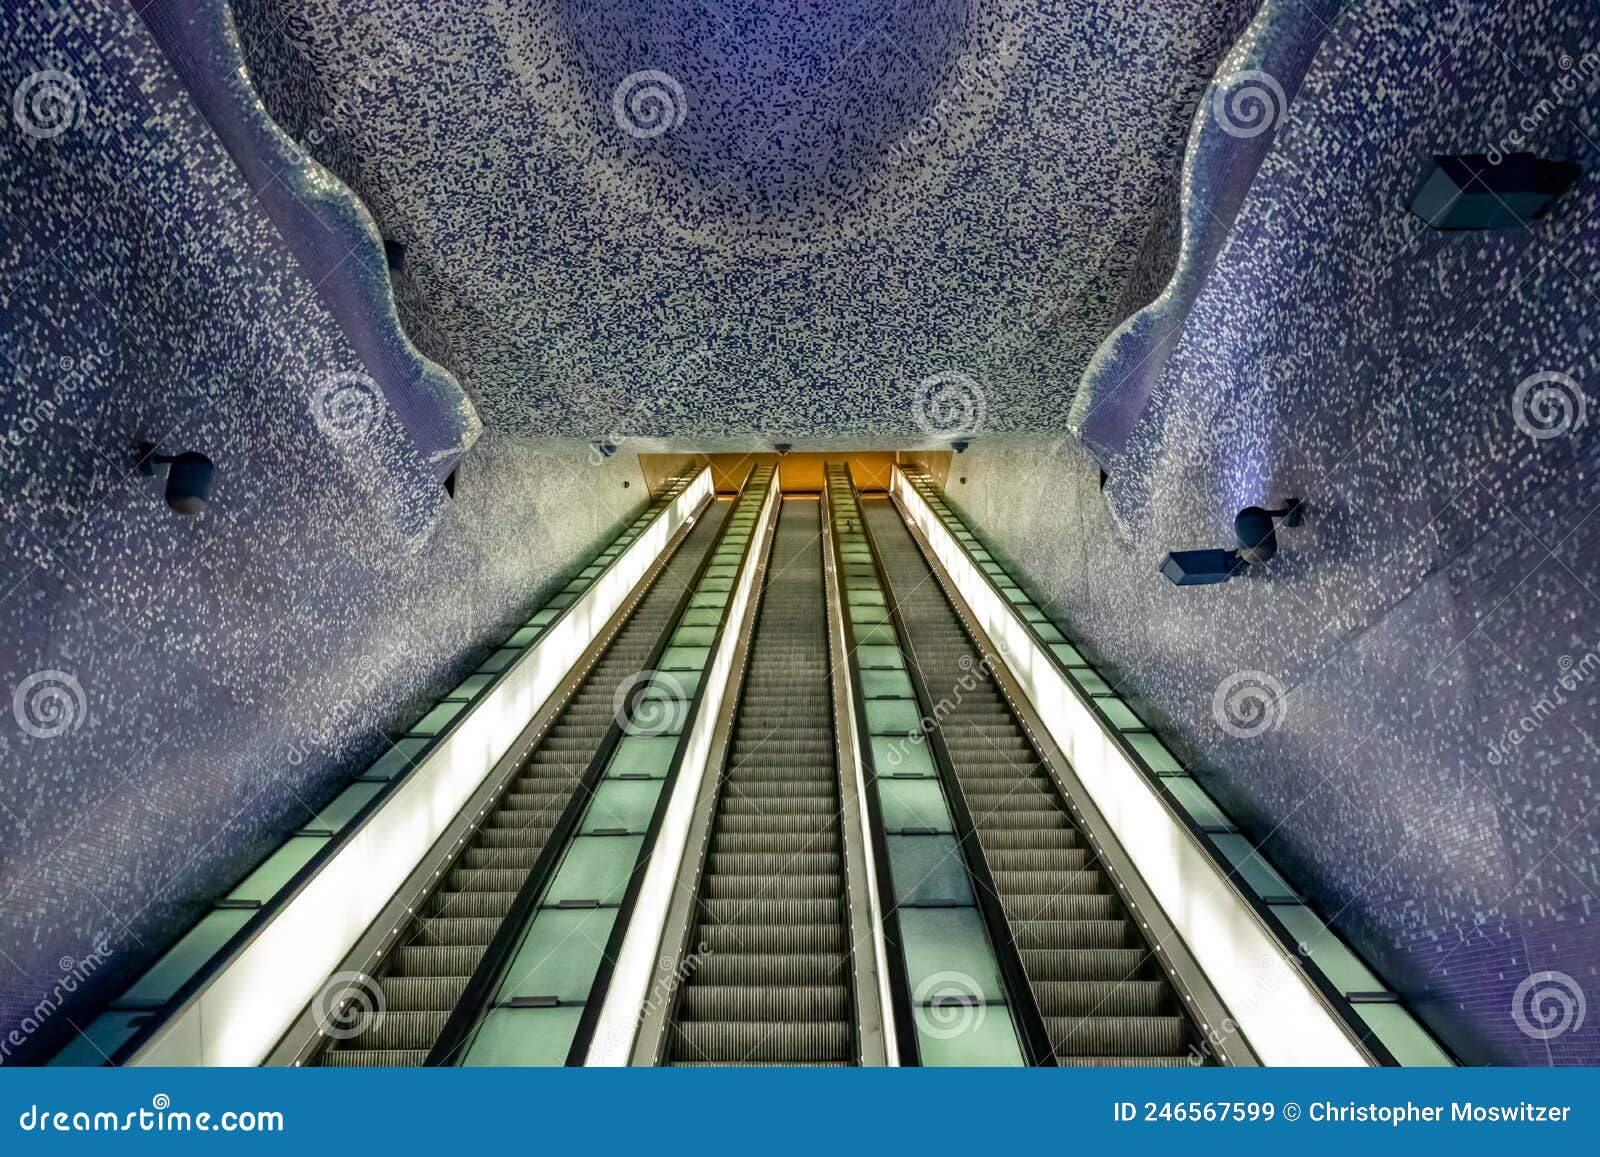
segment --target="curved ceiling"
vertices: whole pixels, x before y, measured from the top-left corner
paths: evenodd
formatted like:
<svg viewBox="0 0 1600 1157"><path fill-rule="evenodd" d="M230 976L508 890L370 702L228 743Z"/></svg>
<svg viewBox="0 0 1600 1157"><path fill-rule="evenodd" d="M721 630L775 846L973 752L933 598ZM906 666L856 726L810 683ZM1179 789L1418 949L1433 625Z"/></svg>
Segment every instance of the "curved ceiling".
<svg viewBox="0 0 1600 1157"><path fill-rule="evenodd" d="M1006 433L1061 426L1087 356L1170 255L1171 195L1194 102L1254 6L1249 0L1045 3L1016 0L666 0L485 1L445 6L410 0L241 0L234 5L254 78L271 112L365 200L386 232L408 246L397 293L417 344L460 376L490 426L525 436L668 437L695 444L935 442L955 432Z"/></svg>

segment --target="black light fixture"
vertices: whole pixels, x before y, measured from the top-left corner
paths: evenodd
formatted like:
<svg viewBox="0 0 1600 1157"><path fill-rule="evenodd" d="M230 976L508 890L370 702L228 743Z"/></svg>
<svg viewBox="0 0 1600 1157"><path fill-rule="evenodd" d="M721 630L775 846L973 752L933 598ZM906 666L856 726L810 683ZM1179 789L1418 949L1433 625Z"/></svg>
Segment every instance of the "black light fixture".
<svg viewBox="0 0 1600 1157"><path fill-rule="evenodd" d="M970 447L970 441L966 440L955 440L950 443L953 451L958 454L964 453Z"/></svg>
<svg viewBox="0 0 1600 1157"><path fill-rule="evenodd" d="M784 442L774 443L773 447L776 453L782 456L789 454L793 449L792 443Z"/></svg>
<svg viewBox="0 0 1600 1157"><path fill-rule="evenodd" d="M1502 229L1537 220L1545 216L1557 200L1575 184L1581 174L1579 166L1570 162L1549 160L1531 153L1494 154L1484 155L1434 155L1408 208L1434 229L1445 231Z"/></svg>
<svg viewBox="0 0 1600 1157"><path fill-rule="evenodd" d="M1303 522L1303 504L1300 498L1290 498L1282 508L1271 510L1255 506L1247 507L1235 516L1235 531L1238 549L1207 549L1168 552L1161 565L1161 573L1176 585L1208 585L1225 582L1249 567L1264 565L1274 557L1277 551L1276 526L1280 521L1286 527L1297 527Z"/></svg>
<svg viewBox="0 0 1600 1157"><path fill-rule="evenodd" d="M608 458L614 454L617 449L617 445L609 439L604 439L594 443L595 448L603 458Z"/></svg>
<svg viewBox="0 0 1600 1157"><path fill-rule="evenodd" d="M159 454L157 444L146 442L140 444L139 472L147 476L154 476L157 465L166 465L168 470L165 488L165 501L174 511L185 516L194 516L202 512L209 502L215 474L214 464L208 456L194 451L188 451L173 455Z"/></svg>

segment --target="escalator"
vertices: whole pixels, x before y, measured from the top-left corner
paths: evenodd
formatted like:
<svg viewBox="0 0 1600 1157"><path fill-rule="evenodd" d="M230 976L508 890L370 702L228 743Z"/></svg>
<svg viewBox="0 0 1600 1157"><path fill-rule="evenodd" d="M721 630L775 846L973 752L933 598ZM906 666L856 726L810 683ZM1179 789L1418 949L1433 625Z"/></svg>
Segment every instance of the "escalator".
<svg viewBox="0 0 1600 1157"><path fill-rule="evenodd" d="M730 748L713 816L709 848L696 896L694 942L705 954L678 993L666 1040L664 1063L675 1065L851 1065L858 1055L852 1002L848 913L833 722L821 534L821 502L786 498L780 512Z"/></svg>
<svg viewBox="0 0 1600 1157"><path fill-rule="evenodd" d="M1064 1066L1189 1065L1195 1034L1176 994L1072 818L1054 780L1013 713L895 506L882 499L863 501L862 508L917 668L939 709L934 713L956 782L971 814L978 846L992 874L998 898L1039 1009L1056 1063Z"/></svg>
<svg viewBox="0 0 1600 1157"><path fill-rule="evenodd" d="M712 501L705 508L609 646L579 685L511 782L390 951L377 975L385 1012L357 1035L334 1041L312 1062L330 1066L415 1066L423 1063L602 741L617 717L617 691L647 664L664 631L669 629L699 566L715 542L732 503Z"/></svg>

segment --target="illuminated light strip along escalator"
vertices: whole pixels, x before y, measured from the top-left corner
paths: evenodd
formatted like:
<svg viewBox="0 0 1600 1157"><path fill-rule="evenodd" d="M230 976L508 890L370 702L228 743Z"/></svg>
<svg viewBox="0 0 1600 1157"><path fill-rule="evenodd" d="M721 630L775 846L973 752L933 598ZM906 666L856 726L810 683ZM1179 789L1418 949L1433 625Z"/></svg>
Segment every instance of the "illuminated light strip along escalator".
<svg viewBox="0 0 1600 1157"><path fill-rule="evenodd" d="M680 989L668 1032L664 1062L673 1065L851 1065L857 1056L839 779L835 761L819 501L787 499L781 509L726 766L721 779L707 854L697 886L695 943L701 956Z"/></svg>
<svg viewBox="0 0 1600 1157"><path fill-rule="evenodd" d="M1054 781L986 669L984 661L942 591L900 515L888 500L863 502L865 521L910 640L909 654L932 693L941 696L937 734L949 756L949 762L1044 1022L1056 1063L1069 1066L1190 1065L1198 1057L1197 1034L1160 965L1072 819Z"/></svg>

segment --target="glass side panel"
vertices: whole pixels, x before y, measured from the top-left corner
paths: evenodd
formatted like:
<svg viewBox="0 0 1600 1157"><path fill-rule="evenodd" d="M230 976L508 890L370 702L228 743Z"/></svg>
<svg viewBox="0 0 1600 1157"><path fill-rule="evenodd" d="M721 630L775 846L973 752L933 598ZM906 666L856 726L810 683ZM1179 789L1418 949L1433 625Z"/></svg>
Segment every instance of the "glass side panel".
<svg viewBox="0 0 1600 1157"><path fill-rule="evenodd" d="M1006 1006L976 1006L929 1008L919 1007L913 1010L922 1062L925 1067L1018 1067L1023 1065L1023 1057Z"/></svg>
<svg viewBox="0 0 1600 1157"><path fill-rule="evenodd" d="M927 836L887 835L886 839L897 901L899 905L972 904L974 900L964 862L955 838L947 835Z"/></svg>
<svg viewBox="0 0 1600 1157"><path fill-rule="evenodd" d="M448 700L469 700L475 697L494 682L495 676L484 673L478 673L470 676L444 697Z"/></svg>
<svg viewBox="0 0 1600 1157"><path fill-rule="evenodd" d="M510 647L523 648L532 644L539 632L538 627L523 627L518 630L506 641L505 646Z"/></svg>
<svg viewBox="0 0 1600 1157"><path fill-rule="evenodd" d="M715 625L701 626L685 626L679 627L672 637L671 643L672 647L709 647L713 642L716 631Z"/></svg>
<svg viewBox="0 0 1600 1157"><path fill-rule="evenodd" d="M692 609L685 611L680 620L680 627L709 627L714 628L720 624L722 616L716 608L708 609Z"/></svg>
<svg viewBox="0 0 1600 1157"><path fill-rule="evenodd" d="M567 901L593 901L614 905L620 903L644 840L642 836L576 836L572 841L542 902L547 907Z"/></svg>
<svg viewBox="0 0 1600 1157"><path fill-rule="evenodd" d="M932 779L908 780L881 779L878 784L884 828L891 832L910 828L949 832L953 831L953 825L940 785Z"/></svg>
<svg viewBox="0 0 1600 1157"><path fill-rule="evenodd" d="M438 704L420 720L411 727L410 732L414 735L435 736L468 706L462 702L447 702Z"/></svg>
<svg viewBox="0 0 1600 1157"><path fill-rule="evenodd" d="M417 738L404 738L397 741L371 766L363 774L368 777L390 779L409 769L415 759L428 745L428 740Z"/></svg>
<svg viewBox="0 0 1600 1157"><path fill-rule="evenodd" d="M573 603L576 599L576 595L564 591L554 596L547 601L546 606L550 608L563 609ZM526 645L524 644L512 644L515 645Z"/></svg>
<svg viewBox="0 0 1600 1157"><path fill-rule="evenodd" d="M210 912L199 921L118 999L129 1004L162 1004L170 1000L180 987L205 965L226 942L253 917L255 911L246 909L225 909Z"/></svg>
<svg viewBox="0 0 1600 1157"><path fill-rule="evenodd" d="M1127 736L1128 742L1151 769L1160 774L1171 774L1180 772L1183 768L1181 763L1155 735L1148 733L1132 733Z"/></svg>
<svg viewBox="0 0 1600 1157"><path fill-rule="evenodd" d="M864 603L851 608L851 621L858 630L864 627L889 624L889 614L886 606Z"/></svg>
<svg viewBox="0 0 1600 1157"><path fill-rule="evenodd" d="M1072 645L1063 643L1049 645L1049 649L1065 666L1087 666L1087 661L1081 653Z"/></svg>
<svg viewBox="0 0 1600 1157"><path fill-rule="evenodd" d="M1144 730L1144 724L1136 714L1120 699L1113 697L1103 697L1095 700L1095 705L1113 726L1126 730Z"/></svg>
<svg viewBox="0 0 1600 1157"><path fill-rule="evenodd" d="M665 777L679 740L670 736L626 736L619 742L606 771L607 779L628 775L643 775L658 779Z"/></svg>
<svg viewBox="0 0 1600 1157"><path fill-rule="evenodd" d="M462 1065L496 1067L541 1066L558 1067L564 1064L583 1011L581 1007L516 1009L506 1008L492 1009L476 1031L462 1058Z"/></svg>
<svg viewBox="0 0 1600 1157"><path fill-rule="evenodd" d="M857 662L863 670L886 670L903 668L904 664L898 646L868 645L856 647Z"/></svg>
<svg viewBox="0 0 1600 1157"><path fill-rule="evenodd" d="M662 671L687 670L702 670L709 659L710 647L687 647L669 646L661 657L657 668Z"/></svg>
<svg viewBox="0 0 1600 1157"><path fill-rule="evenodd" d="M854 608L858 606L885 606L885 597L881 591L875 587L853 589L847 593L847 599L852 609L852 616L856 613Z"/></svg>
<svg viewBox="0 0 1600 1157"><path fill-rule="evenodd" d="M931 909L902 908L897 912L905 958L908 983L914 1000L933 999L937 993L964 993L987 1001L1004 1001L1004 991L981 915L973 908Z"/></svg>
<svg viewBox="0 0 1600 1157"><path fill-rule="evenodd" d="M1098 673L1086 668L1073 668L1070 675L1088 695L1095 696L1110 695L1114 692L1110 686Z"/></svg>
<svg viewBox="0 0 1600 1157"><path fill-rule="evenodd" d="M497 651L483 662L483 667L478 667L478 671L484 671L492 675L497 675L516 661L518 655L522 655L522 652L509 647Z"/></svg>
<svg viewBox="0 0 1600 1157"><path fill-rule="evenodd" d="M1065 637L1059 629L1050 623L1033 624L1035 632L1045 644L1055 643L1061 643L1065 641Z"/></svg>
<svg viewBox="0 0 1600 1157"><path fill-rule="evenodd" d="M929 751L919 734L916 738L892 736L873 736L870 741L874 768L880 777L910 777L935 778L936 771Z"/></svg>
<svg viewBox="0 0 1600 1157"><path fill-rule="evenodd" d="M1048 621L1047 617L1041 609L1029 604L1014 608L1025 621L1037 625Z"/></svg>
<svg viewBox="0 0 1600 1157"><path fill-rule="evenodd" d="M889 623L864 623L857 620L853 626L853 636L856 644L895 646L899 640Z"/></svg>
<svg viewBox="0 0 1600 1157"><path fill-rule="evenodd" d="M1241 835L1217 834L1212 837L1230 863L1239 873L1244 882L1260 896L1270 901L1297 898L1297 893L1277 871L1259 855L1248 839Z"/></svg>
<svg viewBox="0 0 1600 1157"><path fill-rule="evenodd" d="M869 733L875 735L894 735L901 736L920 731L922 717L915 702L907 700L866 700L864 705Z"/></svg>
<svg viewBox="0 0 1600 1157"><path fill-rule="evenodd" d="M1160 781L1172 794L1184 810L1199 824L1204 827L1233 828L1232 823L1198 783L1186 776L1168 776Z"/></svg>
<svg viewBox="0 0 1600 1157"><path fill-rule="evenodd" d="M505 1002L515 997L556 997L564 1003L582 1003L587 999L617 915L617 909L567 909L543 908L536 914L497 993L497 1001Z"/></svg>
<svg viewBox="0 0 1600 1157"><path fill-rule="evenodd" d="M1341 992L1372 992L1385 991L1386 987L1350 949L1330 930L1325 926L1317 915L1304 905L1272 905L1272 912L1282 921L1301 949L1325 973L1332 984Z"/></svg>
<svg viewBox="0 0 1600 1157"><path fill-rule="evenodd" d="M662 787L662 780L604 780L597 785L580 826L580 832L587 834L597 830L620 829L634 833L643 833L648 826Z"/></svg>
<svg viewBox="0 0 1600 1157"><path fill-rule="evenodd" d="M885 671L861 671L861 692L865 698L887 698L910 699L914 698L909 677L902 670L889 670Z"/></svg>
<svg viewBox="0 0 1600 1157"><path fill-rule="evenodd" d="M302 827L335 831L344 827L358 811L383 790L385 785L378 783L364 783L359 782L350 785Z"/></svg>
<svg viewBox="0 0 1600 1157"><path fill-rule="evenodd" d="M1401 1065L1420 1067L1447 1067L1452 1065L1450 1058L1418 1023L1403 1006L1396 1004L1361 1003L1354 1006L1359 1017L1368 1025Z"/></svg>
<svg viewBox="0 0 1600 1157"><path fill-rule="evenodd" d="M291 837L226 896L230 900L252 900L264 903L271 898L322 848L328 843L331 837L306 835Z"/></svg>
<svg viewBox="0 0 1600 1157"><path fill-rule="evenodd" d="M132 1038L148 1017L149 1013L109 1011L97 1016L75 1035L72 1040L47 1064L51 1066L80 1067L101 1066L107 1064L115 1051Z"/></svg>
<svg viewBox="0 0 1600 1157"><path fill-rule="evenodd" d="M691 598L690 607L695 608L707 608L720 609L726 605L729 596L727 592L696 592Z"/></svg>

